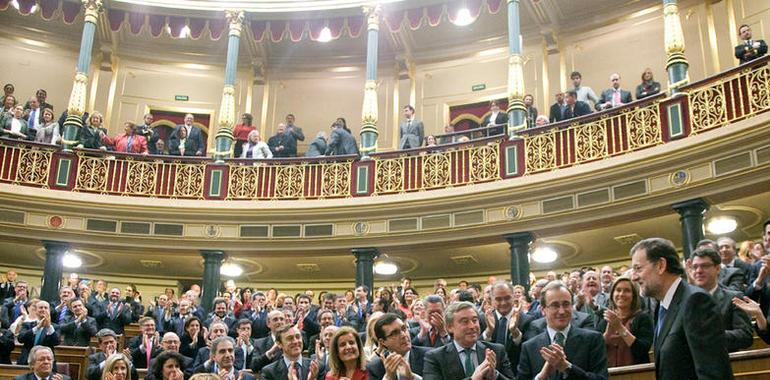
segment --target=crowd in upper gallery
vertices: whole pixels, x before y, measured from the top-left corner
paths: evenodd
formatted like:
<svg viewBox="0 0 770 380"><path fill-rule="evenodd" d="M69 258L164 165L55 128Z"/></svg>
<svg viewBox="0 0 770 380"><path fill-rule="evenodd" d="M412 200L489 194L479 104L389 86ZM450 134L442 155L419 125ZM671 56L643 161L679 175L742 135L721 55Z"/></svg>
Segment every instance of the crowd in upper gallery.
<svg viewBox="0 0 770 380"><path fill-rule="evenodd" d="M548 379L559 378L608 379L608 368L649 362L653 348L657 379L711 378L724 379L733 378L727 353L751 347L754 333L770 344L767 315L770 304L770 219L763 224L762 241L746 241L739 245L729 237L700 241L688 260L682 261L671 241L652 237L636 243L630 251L631 267L585 267L561 273L547 272L541 279L530 274L530 289L490 276L484 284L462 281L451 287L443 278L435 281L432 289L421 296L407 277L398 286L373 289L373 298L365 285L339 293L306 291L292 295L270 288L263 290L239 286L232 280L225 281L207 314L200 303L201 286L193 285L179 297L171 287L145 303L137 286L129 285L123 293L103 280L85 279L73 272L62 283L57 300L51 303L33 298L29 284L18 280L16 272L8 271L0 286L3 297L0 337L0 363L9 363L15 341L23 345L17 364L29 363L40 379L48 379L53 349L58 345L88 346L94 336L100 350L89 357L88 380L133 380L130 369L147 369L149 379L185 380L195 373L214 373L221 380L251 379L255 373L262 379L377 379ZM127 325L137 321L142 333L118 346ZM115 360L123 361L123 371L113 372Z"/></svg>
<svg viewBox="0 0 770 380"><path fill-rule="evenodd" d="M113 137L109 136L101 113L95 111L83 116L84 127L79 129L75 147L139 154L186 156L206 156L206 142L200 128L194 125L194 115L186 114L183 124L176 126L169 136L162 136L158 129L151 126L155 118L151 113L144 115L142 125L129 121L123 123L123 132ZM524 96L527 128L534 128L622 106L633 101L632 92L623 88L620 75L615 72L609 76L610 85L598 95L591 87L583 84L581 72L573 71L570 76L573 87L564 91L558 91L547 115L539 113L534 106L534 98L530 93ZM6 84L0 110L0 136L60 145L66 111L56 120L53 106L46 102L48 93L42 88L22 105L12 84ZM443 135L425 135L425 125L416 117L414 107L410 105L403 106L403 119L400 123L398 150L413 149L465 142L480 137L507 135L508 113L500 109L500 104L493 100L490 104L490 109L478 129L463 133L450 124L445 126ZM234 129L234 157L253 159L298 157L297 144L306 138L301 128L295 124L295 116L290 114L277 126L276 133L265 142L253 122L253 115L245 113ZM329 131L320 131L309 144L305 157L359 154L358 145L344 117L339 117L332 123ZM752 38L751 28L744 24L739 27L739 36L744 41L735 47L735 56L742 64L761 57L767 53L767 44L762 40ZM639 100L661 93L661 84L653 79L652 69L646 68L641 75L641 83L636 86L635 99Z"/></svg>

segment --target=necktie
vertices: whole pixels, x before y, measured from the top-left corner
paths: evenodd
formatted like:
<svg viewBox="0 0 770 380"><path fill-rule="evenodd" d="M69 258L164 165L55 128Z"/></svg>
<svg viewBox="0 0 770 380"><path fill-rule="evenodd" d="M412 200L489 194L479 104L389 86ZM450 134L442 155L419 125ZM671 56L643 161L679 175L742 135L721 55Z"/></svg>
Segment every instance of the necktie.
<svg viewBox="0 0 770 380"><path fill-rule="evenodd" d="M496 335L495 339L495 343L505 345L505 343L507 335L507 317L503 317L498 320Z"/></svg>
<svg viewBox="0 0 770 380"><path fill-rule="evenodd" d="M248 356L248 347L245 343L242 347L244 358L247 358ZM246 370L247 368L247 360L244 360L244 364L242 370Z"/></svg>
<svg viewBox="0 0 770 380"><path fill-rule="evenodd" d="M146 365L148 369L151 358L152 346L152 340L150 339L149 338L146 342L146 354L145 352L146 358Z"/></svg>
<svg viewBox="0 0 770 380"><path fill-rule="evenodd" d="M132 149L133 137L134 136L130 136L128 137L127 148L127 152L129 152L130 153Z"/></svg>
<svg viewBox="0 0 770 380"><path fill-rule="evenodd" d="M297 327L301 332L304 326L304 315L300 315L298 318Z"/></svg>
<svg viewBox="0 0 770 380"><path fill-rule="evenodd" d="M613 96L613 106L617 106L617 105L621 104L620 90L615 90Z"/></svg>
<svg viewBox="0 0 770 380"><path fill-rule="evenodd" d="M472 359L473 350L471 349L464 349L463 352L465 353L464 368L465 376L470 378L473 374L474 370L474 365Z"/></svg>
<svg viewBox="0 0 770 380"><path fill-rule="evenodd" d="M437 332L435 329L431 329L430 334L430 342L432 347L435 347L435 345L437 338Z"/></svg>
<svg viewBox="0 0 770 380"><path fill-rule="evenodd" d="M301 367L299 363L298 362L294 362L292 365L292 371L297 379L300 379Z"/></svg>
<svg viewBox="0 0 770 380"><path fill-rule="evenodd" d="M358 308L358 314L359 318L362 318L363 314L363 308L361 303L359 301Z"/></svg>
<svg viewBox="0 0 770 380"><path fill-rule="evenodd" d="M34 109L32 109L29 116L28 122L28 126L30 129L34 129L35 124L36 110Z"/></svg>
<svg viewBox="0 0 770 380"><path fill-rule="evenodd" d="M663 324L665 320L666 313L667 311L665 307L661 306L660 306L658 311L658 315L656 324L655 329L655 338L657 341L659 333L662 329Z"/></svg>
<svg viewBox="0 0 770 380"><path fill-rule="evenodd" d="M565 339L565 337L563 333L561 332L557 332L554 337L554 343L558 344L559 346L564 347Z"/></svg>
<svg viewBox="0 0 770 380"><path fill-rule="evenodd" d="M42 328L40 328L36 334L35 336L34 343L35 346L39 345L42 340L44 334L46 329Z"/></svg>
<svg viewBox="0 0 770 380"><path fill-rule="evenodd" d="M19 316L21 313L21 307L22 303L21 301L17 301L15 304L13 312L13 320L16 320Z"/></svg>
<svg viewBox="0 0 770 380"><path fill-rule="evenodd" d="M116 303L112 303L110 314L110 318L113 319L115 319L117 310L117 306Z"/></svg>
<svg viewBox="0 0 770 380"><path fill-rule="evenodd" d="M61 309L59 316L59 320L61 321L65 318L67 310L67 307L65 306L64 305Z"/></svg>

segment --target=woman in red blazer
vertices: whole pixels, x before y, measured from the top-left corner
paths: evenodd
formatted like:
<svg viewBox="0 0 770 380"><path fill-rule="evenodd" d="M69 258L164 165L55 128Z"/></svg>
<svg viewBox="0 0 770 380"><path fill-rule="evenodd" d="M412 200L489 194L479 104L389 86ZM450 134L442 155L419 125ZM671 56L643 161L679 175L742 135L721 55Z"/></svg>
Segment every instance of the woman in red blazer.
<svg viewBox="0 0 770 380"><path fill-rule="evenodd" d="M138 134L136 134L136 125L132 122L128 121L124 123L124 133L112 138L105 136L103 140L105 144L114 146L116 152L127 153L131 153L147 155L148 153L147 141L145 137Z"/></svg>

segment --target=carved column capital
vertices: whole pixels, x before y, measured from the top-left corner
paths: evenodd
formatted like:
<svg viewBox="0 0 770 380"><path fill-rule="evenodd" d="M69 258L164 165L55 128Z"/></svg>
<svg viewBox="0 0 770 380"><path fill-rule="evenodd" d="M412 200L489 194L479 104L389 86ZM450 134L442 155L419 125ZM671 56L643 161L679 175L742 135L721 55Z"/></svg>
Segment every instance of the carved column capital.
<svg viewBox="0 0 770 380"><path fill-rule="evenodd" d="M374 29L379 30L379 26L381 13L381 7L378 5L374 6L364 6L363 9L364 13L367 17L367 21L368 29Z"/></svg>
<svg viewBox="0 0 770 380"><path fill-rule="evenodd" d="M82 0L84 8L85 16L85 21L90 22L96 24L100 13L103 9L103 0Z"/></svg>
<svg viewBox="0 0 770 380"><path fill-rule="evenodd" d="M224 12L229 23L229 35L233 35L240 36L243 28L243 24L245 19L245 12L241 10L228 10Z"/></svg>

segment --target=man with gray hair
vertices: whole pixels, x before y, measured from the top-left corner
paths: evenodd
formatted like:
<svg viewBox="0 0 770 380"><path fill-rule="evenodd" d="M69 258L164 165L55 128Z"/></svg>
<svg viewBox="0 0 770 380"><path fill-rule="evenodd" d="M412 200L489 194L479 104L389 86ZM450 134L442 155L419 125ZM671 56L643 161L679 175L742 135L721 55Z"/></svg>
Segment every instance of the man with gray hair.
<svg viewBox="0 0 770 380"><path fill-rule="evenodd" d="M18 340L23 346L19 359L17 360L17 364L27 364L28 356L33 347L41 345L52 348L60 344L60 338L59 334L55 329L51 321L50 308L49 303L41 300L36 305L37 320L23 323L21 332L18 335Z"/></svg>
<svg viewBox="0 0 770 380"><path fill-rule="evenodd" d="M327 135L325 131L319 131L314 140L310 144L305 154L305 157L316 157L321 156L325 154L327 149Z"/></svg>
<svg viewBox="0 0 770 380"><path fill-rule="evenodd" d="M204 365L195 369L195 373L213 373L218 375L221 380L255 380L254 375L245 372L241 373L236 369L235 354L235 343L234 339L228 336L220 336L212 340L210 350L210 357ZM220 322L215 322L212 327L218 324Z"/></svg>
<svg viewBox="0 0 770 380"><path fill-rule="evenodd" d="M50 347L43 346L34 346L29 353L29 365L31 372L17 376L12 380L71 380L69 376L56 373L54 373L55 368L54 365L54 354Z"/></svg>
<svg viewBox="0 0 770 380"><path fill-rule="evenodd" d="M435 348L443 346L447 344L451 341L447 328L445 318L445 306L443 298L437 295L429 295L423 299L426 308L425 313L427 319L419 319L419 332L414 337L411 342L413 346L418 346Z"/></svg>
<svg viewBox="0 0 770 380"><path fill-rule="evenodd" d="M458 379L470 379L475 380L490 379L505 380L514 378L510 362L503 346L495 343L486 342L479 340L480 334L479 315L474 305L469 302L458 302L451 304L447 307L445 318L447 327L453 338L451 342L443 346L430 351L425 356L425 361L423 371L423 380Z"/></svg>
<svg viewBox="0 0 770 380"><path fill-rule="evenodd" d="M212 354L210 347L201 347L199 350L195 358L194 366L195 370L195 374L199 372L200 368L210 363ZM212 342L218 338L227 336L229 330L227 324L221 321L212 322L209 328L209 338ZM243 368L245 358L243 350L234 350L234 360L236 368Z"/></svg>
<svg viewBox="0 0 770 380"><path fill-rule="evenodd" d="M88 356L88 365L86 373L86 380L100 380L102 376L102 372L108 357L116 353L121 353L117 351L117 336L114 331L107 329L102 329L97 332L96 336L99 347L99 351ZM131 379L138 379L138 375L135 366L131 364ZM130 351L127 347L122 353L128 357L130 357Z"/></svg>
<svg viewBox="0 0 770 380"><path fill-rule="evenodd" d="M748 285L749 277L751 270L751 265L736 257L736 243L731 237L720 237L717 241L717 247L721 262L721 269L719 279L719 283L733 290L744 293Z"/></svg>

